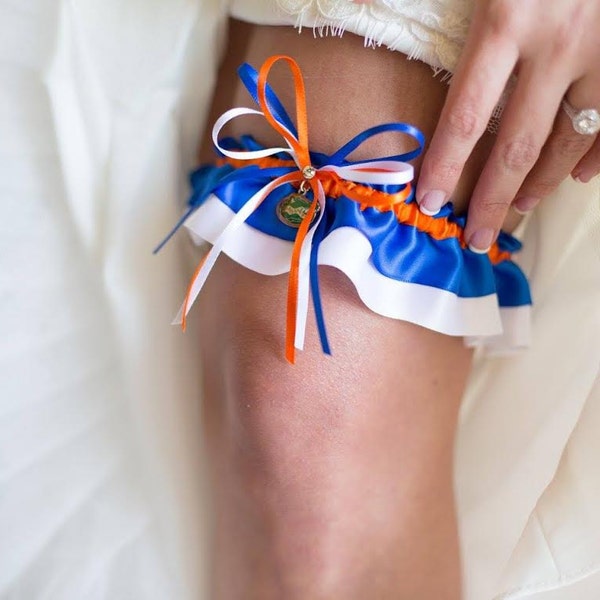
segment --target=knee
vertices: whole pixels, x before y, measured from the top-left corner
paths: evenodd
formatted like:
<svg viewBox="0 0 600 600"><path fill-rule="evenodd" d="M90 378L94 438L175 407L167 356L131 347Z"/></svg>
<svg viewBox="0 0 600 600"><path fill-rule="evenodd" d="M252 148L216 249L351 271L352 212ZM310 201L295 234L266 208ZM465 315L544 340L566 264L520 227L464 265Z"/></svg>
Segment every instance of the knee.
<svg viewBox="0 0 600 600"><path fill-rule="evenodd" d="M238 363L235 384L231 385L227 396L226 427L230 433L234 459L242 468L245 475L256 483L260 483L259 489L272 490L276 487L296 493L301 489L307 494L312 484L323 483L333 459L343 460L345 442L348 438L352 420L353 404L349 398L345 400L335 395L310 372L279 362L261 370L259 361L251 366Z"/></svg>

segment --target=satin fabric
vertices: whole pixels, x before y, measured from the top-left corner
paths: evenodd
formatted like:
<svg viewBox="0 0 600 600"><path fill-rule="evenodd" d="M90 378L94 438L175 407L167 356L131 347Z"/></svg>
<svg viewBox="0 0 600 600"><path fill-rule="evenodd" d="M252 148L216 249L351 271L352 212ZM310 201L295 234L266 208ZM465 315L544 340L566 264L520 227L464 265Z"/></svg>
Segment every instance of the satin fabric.
<svg viewBox="0 0 600 600"><path fill-rule="evenodd" d="M337 199L328 198L324 218L322 239L340 227L354 227L368 240L372 248L371 262L379 273L391 279L444 289L462 297L476 297L497 294L499 306L521 306L531 304L529 286L520 268L509 259L492 266L487 256L475 253L462 247L458 238L437 240L413 227L399 222L392 211L382 212L374 208L361 209L360 205L352 199L343 196ZM232 168L204 166L191 176L193 188L189 203L195 207L201 205L211 192L234 212L238 211L248 199L273 179L290 169L259 169L250 166L239 170L236 178L229 181ZM297 189L288 183L272 192L246 222L253 228L283 240L294 241L297 230L278 219L276 208L280 201ZM516 253L521 249L521 243L514 236L501 232L498 242L500 249ZM454 216L452 205L448 204L435 216L464 227L465 218ZM247 135L238 145L233 139L227 142L228 147L249 150L262 148ZM317 167L328 163L328 157L313 153L313 164ZM397 192L397 186L377 186L383 191L390 193Z"/></svg>

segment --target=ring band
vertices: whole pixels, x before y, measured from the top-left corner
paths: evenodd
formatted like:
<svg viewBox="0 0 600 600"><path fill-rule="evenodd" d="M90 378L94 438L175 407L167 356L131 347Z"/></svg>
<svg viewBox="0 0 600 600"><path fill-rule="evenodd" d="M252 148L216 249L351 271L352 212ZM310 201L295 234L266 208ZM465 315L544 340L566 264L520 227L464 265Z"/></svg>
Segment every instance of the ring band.
<svg viewBox="0 0 600 600"><path fill-rule="evenodd" d="M565 98L562 102L562 107L570 118L572 122L574 130L578 133L584 135L594 135L600 131L600 114L597 109L592 108L580 110L575 109Z"/></svg>

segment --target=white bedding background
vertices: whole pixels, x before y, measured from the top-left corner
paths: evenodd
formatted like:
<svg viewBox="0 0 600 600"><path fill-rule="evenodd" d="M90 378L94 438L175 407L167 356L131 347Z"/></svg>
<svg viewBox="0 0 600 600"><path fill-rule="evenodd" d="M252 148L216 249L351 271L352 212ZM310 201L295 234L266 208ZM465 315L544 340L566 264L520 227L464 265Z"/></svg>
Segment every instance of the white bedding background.
<svg viewBox="0 0 600 600"><path fill-rule="evenodd" d="M169 325L191 272L183 234L155 258L150 251L178 216L212 84L223 34L220 2L211 0L0 0L0 600L193 600L205 598L207 515L200 433L197 331L183 335ZM600 229L599 184L583 186L570 181L538 210L526 228L523 264L531 274L535 301L533 348L517 358L479 359L464 403L457 447L457 491L465 566L466 600L534 599L539 600L594 600L600 597Z"/></svg>

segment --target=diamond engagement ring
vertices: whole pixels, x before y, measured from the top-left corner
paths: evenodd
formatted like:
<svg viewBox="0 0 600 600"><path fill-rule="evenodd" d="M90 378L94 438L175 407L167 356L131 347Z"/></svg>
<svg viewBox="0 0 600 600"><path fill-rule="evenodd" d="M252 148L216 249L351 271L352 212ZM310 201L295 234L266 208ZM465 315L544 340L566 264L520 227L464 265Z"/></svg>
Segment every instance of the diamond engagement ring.
<svg viewBox="0 0 600 600"><path fill-rule="evenodd" d="M594 135L600 131L600 113L595 109L589 109L577 110L565 99L562 100L562 106L566 113L571 119L574 129L577 133L585 135Z"/></svg>

